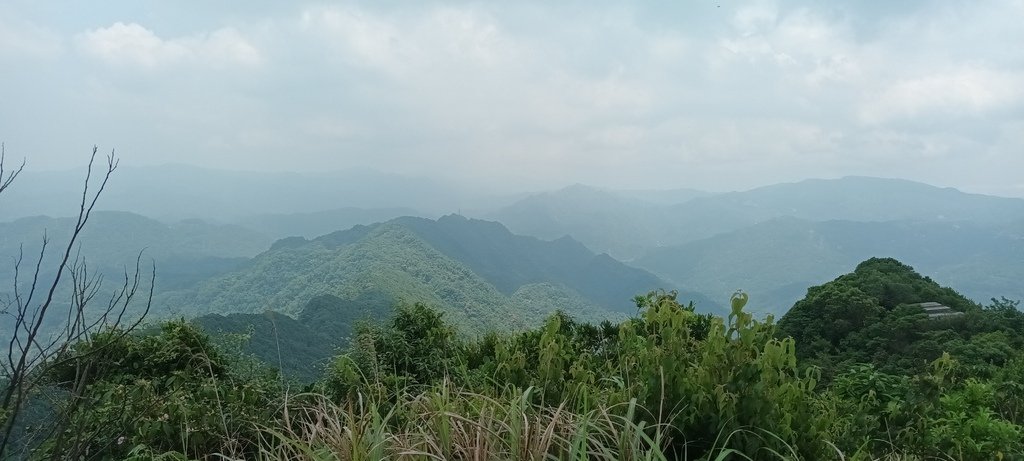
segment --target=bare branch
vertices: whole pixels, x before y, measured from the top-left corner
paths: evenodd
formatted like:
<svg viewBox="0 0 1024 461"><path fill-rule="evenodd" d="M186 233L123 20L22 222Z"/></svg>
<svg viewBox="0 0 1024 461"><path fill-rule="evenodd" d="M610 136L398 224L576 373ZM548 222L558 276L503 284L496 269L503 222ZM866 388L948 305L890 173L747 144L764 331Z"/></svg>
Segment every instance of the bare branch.
<svg viewBox="0 0 1024 461"><path fill-rule="evenodd" d="M15 179L23 170L27 162L23 159L20 165L15 170L5 173L5 148L4 144L0 143L0 194L11 185Z"/></svg>
<svg viewBox="0 0 1024 461"><path fill-rule="evenodd" d="M54 367L74 361L77 382L75 389L88 380L90 369L84 360L88 355L105 349L105 345L75 354L73 344L91 339L92 333L105 328L117 333L109 339L114 341L132 333L149 313L155 282L155 264L151 273L148 297L139 316L129 311L143 285L141 274L141 251L137 257L133 274L125 267L123 284L114 291L106 306L98 310L88 309L98 294L103 281L102 275L91 274L78 244L81 234L118 163L113 151L107 156L106 169L99 180L95 180L93 170L98 149L94 145L87 167L77 219L52 278L44 278L42 268L51 242L45 232L27 293L22 292L21 272L23 248L15 260L13 299L1 304L5 313L14 316L14 328L9 339L7 359L3 365L6 382L2 383L0 409L7 418L0 422L0 459L4 458L10 437L20 410L30 392ZM69 279L72 292L70 303L61 327L51 331L55 296L66 275ZM0 193L22 172L24 165L9 173L4 173L2 145L0 147ZM134 315L131 325L122 325ZM42 297L38 302L37 293Z"/></svg>

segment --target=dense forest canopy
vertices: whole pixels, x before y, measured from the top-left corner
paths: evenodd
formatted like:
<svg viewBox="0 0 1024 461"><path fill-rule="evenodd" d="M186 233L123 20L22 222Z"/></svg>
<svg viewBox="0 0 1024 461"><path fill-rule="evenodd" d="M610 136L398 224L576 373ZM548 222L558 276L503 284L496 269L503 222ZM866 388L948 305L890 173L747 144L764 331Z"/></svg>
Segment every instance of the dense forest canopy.
<svg viewBox="0 0 1024 461"><path fill-rule="evenodd" d="M854 272L811 290L777 324L745 312L748 295L736 292L728 315L700 314L692 304L679 304L675 293L655 292L633 297L637 315L621 322L583 323L559 311L537 327L516 332L492 331L467 337L440 311L419 303L400 303L385 322L361 322L340 298L324 297L311 302L296 321L272 312L253 318L228 316L198 322L210 331L248 322L248 331L217 338L187 322L167 322L139 334L121 335L111 330L74 346L75 362L51 368L45 378L57 392L81 379L75 370L90 369L89 382L76 405L51 409L69 422L62 433L40 440L24 435L35 456L62 456L85 452L138 459L162 456L207 459L214 455L248 459L395 458L405 459L462 458L472 450L486 450L491 457L527 459L544 454L555 457L705 459L739 456L760 459L900 458L1009 459L1024 455L1024 314L1006 299L982 307L893 259L874 258L858 265ZM303 368L301 363L343 330L351 338L320 366ZM919 304L927 299L963 314L930 319ZM308 378L303 386L279 375L278 366ZM278 360L258 360L250 351L276 348Z"/></svg>

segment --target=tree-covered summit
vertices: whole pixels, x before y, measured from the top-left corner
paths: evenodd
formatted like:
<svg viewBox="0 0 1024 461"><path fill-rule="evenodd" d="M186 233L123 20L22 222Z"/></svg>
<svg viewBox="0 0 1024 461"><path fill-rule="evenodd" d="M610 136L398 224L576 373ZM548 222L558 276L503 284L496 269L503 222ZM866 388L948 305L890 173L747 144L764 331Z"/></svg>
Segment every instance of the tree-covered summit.
<svg viewBox="0 0 1024 461"><path fill-rule="evenodd" d="M778 335L793 337L799 346L796 354L807 363L821 366L827 376L854 363L868 363L886 372L904 374L919 371L947 351L968 364L979 367L1002 364L1012 358L1024 343L1024 315L1014 308L1017 303L1003 299L984 307L918 273L911 267L891 258L872 258L859 264L854 271L825 284L808 289L806 297L795 304L780 320ZM964 315L930 317L920 305L931 301Z"/></svg>

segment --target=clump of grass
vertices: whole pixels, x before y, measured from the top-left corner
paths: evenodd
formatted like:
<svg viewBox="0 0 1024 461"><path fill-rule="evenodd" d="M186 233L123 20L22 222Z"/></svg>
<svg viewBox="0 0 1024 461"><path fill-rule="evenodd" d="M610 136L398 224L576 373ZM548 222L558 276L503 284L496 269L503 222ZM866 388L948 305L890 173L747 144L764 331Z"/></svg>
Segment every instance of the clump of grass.
<svg viewBox="0 0 1024 461"><path fill-rule="evenodd" d="M667 460L665 431L662 426L637 417L643 410L635 401L615 406L597 406L586 411L570 411L565 404L549 408L531 402L533 389L497 397L462 390L447 383L419 392L402 392L394 404L360 398L338 405L319 395L304 395L299 404L288 410L287 422L275 427L263 427L260 454L261 459L370 461L384 459L407 460L627 460Z"/></svg>

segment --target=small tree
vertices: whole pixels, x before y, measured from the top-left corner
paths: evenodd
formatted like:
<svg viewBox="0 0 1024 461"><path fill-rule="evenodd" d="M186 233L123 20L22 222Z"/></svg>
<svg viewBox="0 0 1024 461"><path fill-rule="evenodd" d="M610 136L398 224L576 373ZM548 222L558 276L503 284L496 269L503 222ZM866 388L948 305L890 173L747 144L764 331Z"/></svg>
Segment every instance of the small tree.
<svg viewBox="0 0 1024 461"><path fill-rule="evenodd" d="M0 459L6 459L12 447L11 437L23 408L34 391L40 389L47 370L59 365L88 363L69 346L90 339L96 332L109 329L123 335L131 333L148 313L152 298L155 267L150 274L148 291L144 287L140 253L133 270L125 270L123 280L104 303L95 308L102 283L102 276L90 273L85 261L77 250L80 237L97 202L119 162L113 152L106 157L105 169L100 174L93 174L98 149L94 146L88 163L76 221L69 240L59 249L60 259L51 276L42 270L45 257L51 249L51 242L45 233L38 253L26 271L23 251L15 258L13 293L0 301L0 314L9 317L2 325L8 344L6 360L0 360L0 440ZM67 405L73 408L84 389L90 370L85 366L76 368ZM10 186L24 169L25 160L15 170L5 170L5 152L0 144L0 194ZM129 306L140 297L146 297L139 316L134 318L128 315ZM71 290L70 304L57 301L59 289L69 282ZM50 425L51 434L60 432L62 422ZM97 353L98 348L82 353Z"/></svg>

